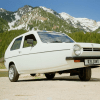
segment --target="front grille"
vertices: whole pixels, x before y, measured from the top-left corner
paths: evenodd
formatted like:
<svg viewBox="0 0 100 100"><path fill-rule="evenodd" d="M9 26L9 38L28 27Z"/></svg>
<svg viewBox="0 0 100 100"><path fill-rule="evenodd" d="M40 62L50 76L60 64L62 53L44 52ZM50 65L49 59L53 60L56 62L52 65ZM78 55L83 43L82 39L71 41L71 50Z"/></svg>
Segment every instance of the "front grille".
<svg viewBox="0 0 100 100"><path fill-rule="evenodd" d="M100 51L100 48L93 48L93 51Z"/></svg>
<svg viewBox="0 0 100 100"><path fill-rule="evenodd" d="M100 48L83 48L83 51L100 51Z"/></svg>
<svg viewBox="0 0 100 100"><path fill-rule="evenodd" d="M83 48L83 51L92 51L92 48Z"/></svg>

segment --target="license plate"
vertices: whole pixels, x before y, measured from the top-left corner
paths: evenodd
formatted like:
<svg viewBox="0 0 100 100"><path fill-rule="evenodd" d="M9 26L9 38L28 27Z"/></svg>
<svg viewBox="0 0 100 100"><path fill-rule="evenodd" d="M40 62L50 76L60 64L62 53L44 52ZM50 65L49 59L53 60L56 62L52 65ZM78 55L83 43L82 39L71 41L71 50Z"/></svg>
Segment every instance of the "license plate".
<svg viewBox="0 0 100 100"><path fill-rule="evenodd" d="M91 65L100 64L100 59L85 59L85 65Z"/></svg>

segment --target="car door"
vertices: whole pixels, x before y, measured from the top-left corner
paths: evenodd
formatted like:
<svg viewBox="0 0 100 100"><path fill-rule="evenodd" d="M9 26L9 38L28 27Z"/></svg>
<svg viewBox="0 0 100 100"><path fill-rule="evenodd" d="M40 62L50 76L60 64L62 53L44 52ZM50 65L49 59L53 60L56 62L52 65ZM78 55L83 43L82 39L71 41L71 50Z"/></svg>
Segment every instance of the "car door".
<svg viewBox="0 0 100 100"><path fill-rule="evenodd" d="M19 37L15 39L11 47L10 46L10 50L7 52L9 56L8 57L10 61L11 63L11 61L15 63L15 65L18 65L16 64L20 62L19 61L18 58L19 60L20 49L22 41L22 37ZM19 67L19 66L15 66L18 67Z"/></svg>
<svg viewBox="0 0 100 100"><path fill-rule="evenodd" d="M39 59L38 61L38 55L36 54L37 50L36 52L37 45L37 41L34 35L32 34L28 34L30 35L25 35L22 47L20 53L19 61L20 59L19 67L20 65L19 71L20 73L24 73L29 71L32 70L30 71L37 69L38 64L39 62L38 63ZM29 39L33 39L33 46L32 44L28 44L27 41Z"/></svg>

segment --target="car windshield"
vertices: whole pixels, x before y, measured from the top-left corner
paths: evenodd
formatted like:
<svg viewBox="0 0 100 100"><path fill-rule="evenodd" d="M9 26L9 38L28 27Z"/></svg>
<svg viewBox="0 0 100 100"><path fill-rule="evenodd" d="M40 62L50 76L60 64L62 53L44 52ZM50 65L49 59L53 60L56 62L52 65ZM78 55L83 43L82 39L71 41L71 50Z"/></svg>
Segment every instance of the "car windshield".
<svg viewBox="0 0 100 100"><path fill-rule="evenodd" d="M63 33L47 32L38 32L40 38L43 43L73 43L74 41L65 34Z"/></svg>

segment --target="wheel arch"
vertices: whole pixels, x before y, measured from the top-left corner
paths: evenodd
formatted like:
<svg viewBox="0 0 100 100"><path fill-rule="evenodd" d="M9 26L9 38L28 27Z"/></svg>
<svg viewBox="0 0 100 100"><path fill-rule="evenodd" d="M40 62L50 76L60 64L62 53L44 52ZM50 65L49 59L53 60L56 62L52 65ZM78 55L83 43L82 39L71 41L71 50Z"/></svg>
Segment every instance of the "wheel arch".
<svg viewBox="0 0 100 100"><path fill-rule="evenodd" d="M9 63L8 70L10 68L11 65L15 65L14 67L16 68L17 72L18 70L14 61L12 61ZM19 72L18 73L19 73Z"/></svg>
<svg viewBox="0 0 100 100"><path fill-rule="evenodd" d="M9 64L8 68L10 68L11 65L15 65L15 64L12 60Z"/></svg>

